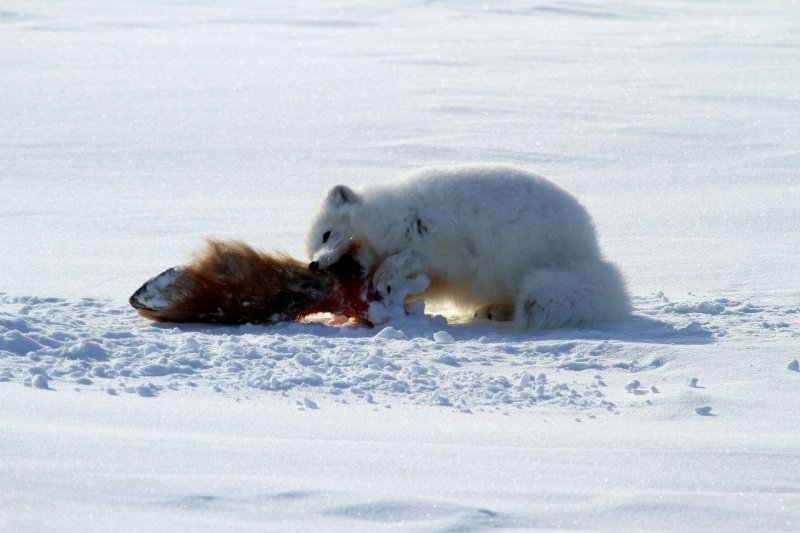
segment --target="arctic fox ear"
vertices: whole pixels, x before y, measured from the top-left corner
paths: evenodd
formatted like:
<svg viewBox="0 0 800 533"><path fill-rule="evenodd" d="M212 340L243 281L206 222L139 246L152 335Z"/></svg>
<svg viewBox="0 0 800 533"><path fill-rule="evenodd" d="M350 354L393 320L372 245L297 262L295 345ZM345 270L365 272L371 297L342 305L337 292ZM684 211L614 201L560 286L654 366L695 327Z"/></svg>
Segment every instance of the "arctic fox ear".
<svg viewBox="0 0 800 533"><path fill-rule="evenodd" d="M330 205L337 207L346 204L352 204L357 203L361 200L358 195L349 187L342 185L337 185L329 191L326 202Z"/></svg>

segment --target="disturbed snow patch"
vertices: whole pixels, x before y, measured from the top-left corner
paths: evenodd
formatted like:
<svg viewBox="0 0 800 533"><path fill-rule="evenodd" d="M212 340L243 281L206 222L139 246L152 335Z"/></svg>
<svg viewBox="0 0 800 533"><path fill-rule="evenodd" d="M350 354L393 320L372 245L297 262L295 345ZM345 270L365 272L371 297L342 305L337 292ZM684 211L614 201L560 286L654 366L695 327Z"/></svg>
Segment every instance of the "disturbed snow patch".
<svg viewBox="0 0 800 533"><path fill-rule="evenodd" d="M692 317L687 325L675 324L659 319L676 313L674 306L664 305L663 296L639 300L643 312L627 321L595 330L562 330L526 335L513 334L501 325L482 322L449 326L444 318L415 313L395 318L380 328L334 327L318 323L292 323L269 326L227 326L151 324L137 317L135 311L92 300L69 301L57 299L0 297L0 380L43 389L100 389L112 394L128 393L150 398L166 392L202 388L241 398L270 392L288 396L306 409L324 408L325 402L364 402L388 406L397 402L450 407L463 411L550 405L616 411L616 406L607 395L602 373L639 373L658 368L669 361L669 344L707 343L733 328L759 328L763 317L742 311L742 304L729 305L740 311ZM625 388L636 396L654 392L638 385ZM741 316L752 318L742 326Z"/></svg>

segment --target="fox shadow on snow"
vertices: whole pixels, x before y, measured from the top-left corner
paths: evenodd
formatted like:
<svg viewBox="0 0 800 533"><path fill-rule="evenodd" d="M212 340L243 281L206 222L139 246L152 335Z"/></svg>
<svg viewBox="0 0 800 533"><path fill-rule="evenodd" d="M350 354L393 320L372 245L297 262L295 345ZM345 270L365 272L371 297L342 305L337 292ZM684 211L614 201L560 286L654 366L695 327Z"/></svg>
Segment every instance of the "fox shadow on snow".
<svg viewBox="0 0 800 533"><path fill-rule="evenodd" d="M356 325L330 325L317 321L280 323L269 325L247 324L238 326L234 325L189 323L153 323L152 327L215 335L250 334L278 334L288 336L307 335L341 338L365 338L374 337L389 326L403 332L408 339L429 338L436 332L445 331L451 335L455 341L512 342L571 341L617 341L635 343L676 345L696 345L711 344L715 342L715 333L695 321L681 327L673 323L634 313L621 321L582 327L573 327L527 332L516 332L511 322L499 322L482 319L452 319L446 324L431 315L427 323L418 317L412 325L401 321L392 321L372 327Z"/></svg>

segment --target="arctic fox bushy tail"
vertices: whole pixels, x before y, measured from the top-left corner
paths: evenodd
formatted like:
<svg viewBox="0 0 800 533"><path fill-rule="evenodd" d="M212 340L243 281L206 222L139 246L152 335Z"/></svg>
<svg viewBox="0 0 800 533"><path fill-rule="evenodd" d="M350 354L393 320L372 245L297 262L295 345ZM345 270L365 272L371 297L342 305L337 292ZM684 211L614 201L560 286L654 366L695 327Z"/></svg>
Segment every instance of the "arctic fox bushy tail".
<svg viewBox="0 0 800 533"><path fill-rule="evenodd" d="M516 327L521 330L534 330L568 326L579 326L616 320L624 317L632 310L622 276L614 265L605 261L594 261L589 263L574 263L556 268L544 268L532 271L524 279L516 301L514 317Z"/></svg>

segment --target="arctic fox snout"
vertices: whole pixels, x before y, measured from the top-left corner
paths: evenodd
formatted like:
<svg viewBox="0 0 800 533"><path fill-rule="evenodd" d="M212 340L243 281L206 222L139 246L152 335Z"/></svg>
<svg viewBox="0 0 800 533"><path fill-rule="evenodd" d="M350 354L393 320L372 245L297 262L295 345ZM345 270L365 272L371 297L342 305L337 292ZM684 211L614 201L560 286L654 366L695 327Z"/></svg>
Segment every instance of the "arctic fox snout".
<svg viewBox="0 0 800 533"><path fill-rule="evenodd" d="M359 261L354 258L351 254L344 254L336 261L326 268L322 268L319 261L314 261L310 262L308 267L310 271L315 272L325 271L335 274L340 277L347 279L361 279L365 277L365 270Z"/></svg>

